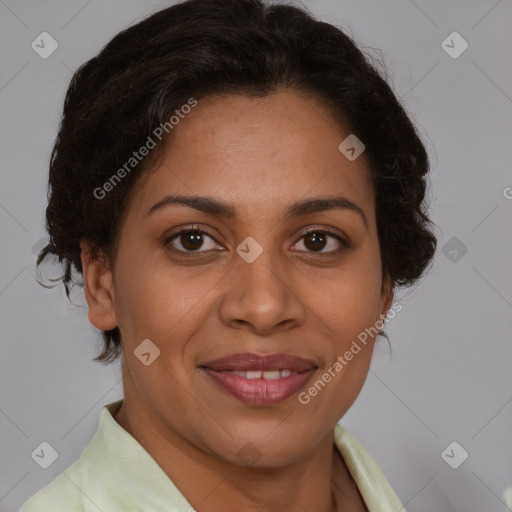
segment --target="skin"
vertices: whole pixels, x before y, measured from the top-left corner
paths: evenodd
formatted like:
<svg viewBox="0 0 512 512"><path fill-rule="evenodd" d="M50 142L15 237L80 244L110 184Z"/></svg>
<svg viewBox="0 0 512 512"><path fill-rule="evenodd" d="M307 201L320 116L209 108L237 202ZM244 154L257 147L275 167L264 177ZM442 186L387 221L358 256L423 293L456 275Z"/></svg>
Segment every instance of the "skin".
<svg viewBox="0 0 512 512"><path fill-rule="evenodd" d="M297 511L367 510L341 456L333 446L333 430L359 394L369 371L374 338L305 406L295 396L267 407L248 406L223 392L197 367L203 363L236 352L274 353L283 352L315 360L319 367L306 389L345 353L361 331L375 324L392 306L393 286L383 282L375 214L375 195L364 154L350 162L337 148L347 136L321 100L284 89L265 97L225 96L204 98L174 129L161 162L137 183L120 225L119 242L112 266L90 256L87 242L82 240L82 260L89 321L100 330L120 328L122 338L124 401L114 419L148 451L197 511L218 512L231 509L234 502L240 510ZM237 210L234 218L221 218L181 205L169 205L147 216L149 208L169 194L209 196L229 203ZM298 200L335 195L344 197L360 206L367 217L368 227L356 212L346 209L331 209L284 220L285 207ZM189 238L179 236L165 246L165 239L194 224L210 233L203 238L203 258L186 257L194 250ZM329 229L351 243L347 249L331 234L316 251L304 233L310 227ZM160 349L160 356L146 367L133 353L144 339L149 339ZM235 250L250 235L264 250L250 265ZM249 442L256 446L260 458L252 465L239 459L237 452Z"/></svg>

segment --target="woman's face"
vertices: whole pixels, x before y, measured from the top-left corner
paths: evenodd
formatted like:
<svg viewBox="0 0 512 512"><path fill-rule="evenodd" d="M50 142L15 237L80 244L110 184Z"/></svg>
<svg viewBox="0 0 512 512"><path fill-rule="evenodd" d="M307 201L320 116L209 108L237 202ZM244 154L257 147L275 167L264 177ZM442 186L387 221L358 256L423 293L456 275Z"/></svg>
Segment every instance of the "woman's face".
<svg viewBox="0 0 512 512"><path fill-rule="evenodd" d="M179 435L201 449L238 465L249 457L254 465L278 466L297 459L328 434L357 398L367 374L374 342L371 335L349 362L344 356L362 331L373 326L391 306L392 291L388 286L381 292L381 265L375 215L375 196L364 153L351 162L337 147L349 135L340 128L320 101L285 90L260 99L238 96L209 97L201 100L174 128L161 165L141 178L123 217L113 273L104 280L110 299L96 302L88 296L90 321L100 329L120 328L125 362L125 402L158 423L162 431ZM240 373L252 368L251 357L217 365L210 362L234 354L288 354L308 361L301 369L294 360L278 357L262 367L269 370L290 369L296 373ZM309 201L336 198L349 207L330 207ZM190 197L189 205L163 201L172 196ZM325 374L331 375L311 393L307 392ZM200 233L178 234L182 230L204 230ZM346 363L332 371L341 356Z"/></svg>

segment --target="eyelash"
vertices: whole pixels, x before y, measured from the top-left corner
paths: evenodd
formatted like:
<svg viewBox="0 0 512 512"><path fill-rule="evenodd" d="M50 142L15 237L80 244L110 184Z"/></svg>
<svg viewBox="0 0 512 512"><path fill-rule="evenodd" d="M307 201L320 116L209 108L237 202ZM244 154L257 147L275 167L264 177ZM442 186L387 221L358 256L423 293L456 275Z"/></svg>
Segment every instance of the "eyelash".
<svg viewBox="0 0 512 512"><path fill-rule="evenodd" d="M294 245L308 235L315 233L319 233L328 235L339 241L343 249L339 249L337 250L324 252L306 251L298 251L314 254L332 255L338 253L345 248L349 248L349 244L337 234L328 229L315 227L309 229L300 236L299 240ZM218 244L213 235L197 226L190 226L175 233L164 241L163 245L166 247L176 238L185 233L199 233L208 236ZM172 247L173 250L187 257L200 257L209 251L189 251L177 249Z"/></svg>

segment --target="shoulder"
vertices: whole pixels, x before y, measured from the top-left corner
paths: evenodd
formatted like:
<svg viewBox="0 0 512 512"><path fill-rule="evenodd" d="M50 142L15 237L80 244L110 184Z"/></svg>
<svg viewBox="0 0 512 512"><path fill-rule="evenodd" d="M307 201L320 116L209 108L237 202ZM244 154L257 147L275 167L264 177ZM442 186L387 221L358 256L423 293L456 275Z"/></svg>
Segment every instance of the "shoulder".
<svg viewBox="0 0 512 512"><path fill-rule="evenodd" d="M37 492L22 505L18 512L83 512L84 508L80 486L80 462L77 461L64 471L48 484Z"/></svg>
<svg viewBox="0 0 512 512"><path fill-rule="evenodd" d="M104 499L104 493L106 488L110 489L111 472L116 470L116 450L122 448L127 436L120 436L121 428L117 426L111 415L120 404L122 400L105 405L103 408L98 427L92 439L82 452L79 459L69 466L48 484L37 492L24 503L18 512L83 512L91 510L99 510L97 504ZM110 445L117 442L116 448L109 452Z"/></svg>

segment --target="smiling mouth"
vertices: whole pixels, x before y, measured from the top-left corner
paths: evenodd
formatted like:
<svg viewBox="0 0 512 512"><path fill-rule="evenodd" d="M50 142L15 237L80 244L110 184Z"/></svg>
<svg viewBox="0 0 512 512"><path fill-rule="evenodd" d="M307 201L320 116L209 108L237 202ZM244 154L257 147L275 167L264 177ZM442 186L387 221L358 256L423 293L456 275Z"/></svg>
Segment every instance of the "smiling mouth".
<svg viewBox="0 0 512 512"><path fill-rule="evenodd" d="M263 355L252 353L236 353L207 362L198 367L224 396L228 395L247 405L256 406L267 406L285 401L302 389L319 367L314 360L283 353L278 353Z"/></svg>
<svg viewBox="0 0 512 512"><path fill-rule="evenodd" d="M317 369L313 368L299 372L287 369L263 371L246 371L214 370L203 366L201 369L216 386L215 387L225 396L230 396L247 405L261 407L281 403L295 395L305 386Z"/></svg>

